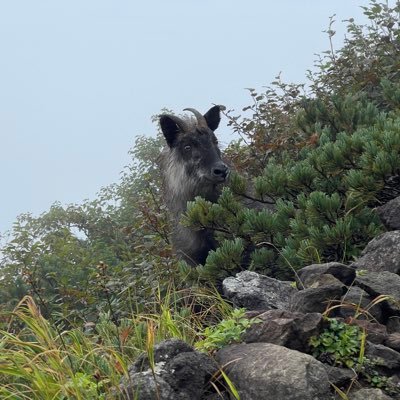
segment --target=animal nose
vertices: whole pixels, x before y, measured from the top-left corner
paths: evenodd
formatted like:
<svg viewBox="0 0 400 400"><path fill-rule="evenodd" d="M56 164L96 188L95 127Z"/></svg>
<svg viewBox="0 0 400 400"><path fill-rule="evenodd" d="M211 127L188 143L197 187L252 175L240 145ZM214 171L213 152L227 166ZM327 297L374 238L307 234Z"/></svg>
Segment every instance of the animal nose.
<svg viewBox="0 0 400 400"><path fill-rule="evenodd" d="M220 163L213 167L212 172L212 174L216 177L223 178L224 180L227 176L229 172L229 168L223 163Z"/></svg>

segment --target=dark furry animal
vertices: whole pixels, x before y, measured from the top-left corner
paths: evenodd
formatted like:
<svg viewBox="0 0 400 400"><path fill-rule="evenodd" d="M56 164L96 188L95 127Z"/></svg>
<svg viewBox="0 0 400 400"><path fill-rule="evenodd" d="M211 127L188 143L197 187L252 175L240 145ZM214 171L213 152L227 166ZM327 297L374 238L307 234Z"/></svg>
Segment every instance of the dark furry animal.
<svg viewBox="0 0 400 400"><path fill-rule="evenodd" d="M159 123L167 144L160 158L164 184L165 200L174 224L173 241L174 248L178 255L191 265L203 264L209 251L215 248L213 233L206 229L198 231L192 230L181 225L179 221L182 213L186 210L187 202L194 200L195 196L200 196L212 202L216 202L220 193L221 184L225 182L229 172L228 166L222 161L217 139L214 133L220 122L220 106L214 106L203 115L195 109L184 109L193 113L196 119L184 119L171 115L161 115Z"/></svg>

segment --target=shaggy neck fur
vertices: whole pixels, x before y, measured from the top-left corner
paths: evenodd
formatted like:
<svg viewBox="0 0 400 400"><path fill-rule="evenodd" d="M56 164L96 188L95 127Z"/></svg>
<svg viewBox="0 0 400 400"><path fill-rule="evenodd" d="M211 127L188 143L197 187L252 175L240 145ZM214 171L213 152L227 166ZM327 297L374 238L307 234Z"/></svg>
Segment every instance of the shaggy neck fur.
<svg viewBox="0 0 400 400"><path fill-rule="evenodd" d="M172 239L176 253L190 265L195 266L199 264L204 264L209 251L215 248L214 233L206 229L202 230L194 230L183 226L179 223L182 213L186 211L188 201L194 200L196 196L200 196L212 202L216 202L220 193L219 185L215 185L200 176L190 176L186 171L184 166L173 150L166 148L161 155L160 162L164 179L164 189L165 201L170 213L174 227Z"/></svg>
<svg viewBox="0 0 400 400"><path fill-rule="evenodd" d="M174 216L175 222L178 222L181 214L186 210L187 202L194 200L196 196L200 196L210 201L215 202L220 194L220 186L212 183L201 176L191 176L187 173L184 165L177 156L174 150L167 148L161 153L161 162L164 184L165 200L172 215Z"/></svg>

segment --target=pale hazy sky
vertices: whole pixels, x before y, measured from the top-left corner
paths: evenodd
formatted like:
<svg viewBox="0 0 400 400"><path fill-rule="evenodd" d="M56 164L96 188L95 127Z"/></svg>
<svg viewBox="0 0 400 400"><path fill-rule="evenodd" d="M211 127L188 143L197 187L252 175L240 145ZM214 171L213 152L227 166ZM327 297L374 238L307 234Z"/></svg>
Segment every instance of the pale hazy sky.
<svg viewBox="0 0 400 400"><path fill-rule="evenodd" d="M35 215L47 210L53 202L78 203L87 198L93 198L101 187L118 181L120 172L129 161L128 152L138 134L152 134L157 130L150 118L165 106L178 112L187 106L206 111L214 102L239 110L250 102L245 87L260 89L271 82L280 71L286 81L305 82L305 70L312 68L315 54L329 48L325 30L333 13L337 15L335 46L340 47L345 31L345 24L341 20L354 17L361 22L366 21L359 6L368 5L368 0L163 0L128 1L124 0L0 0L0 174L2 193L0 200L0 233L10 228L17 215L24 212L31 212ZM219 131L226 143L229 139L229 129L223 125Z"/></svg>

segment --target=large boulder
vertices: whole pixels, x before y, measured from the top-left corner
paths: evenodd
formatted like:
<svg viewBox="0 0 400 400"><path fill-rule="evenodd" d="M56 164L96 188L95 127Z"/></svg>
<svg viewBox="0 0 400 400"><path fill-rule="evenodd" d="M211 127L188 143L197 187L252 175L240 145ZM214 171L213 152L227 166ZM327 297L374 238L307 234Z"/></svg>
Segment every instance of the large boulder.
<svg viewBox="0 0 400 400"><path fill-rule="evenodd" d="M377 272L386 271L398 274L400 271L400 232L398 229L397 231L387 232L380 235L370 241L362 252L360 257L351 266L359 269Z"/></svg>
<svg viewBox="0 0 400 400"><path fill-rule="evenodd" d="M400 316L398 315L391 315L388 319L386 323L386 325L388 333L400 333Z"/></svg>
<svg viewBox="0 0 400 400"><path fill-rule="evenodd" d="M381 295L387 295L392 298L382 304L389 313L399 315L400 313L400 276L394 273L384 271L382 272L366 272L359 275L356 279L356 285L360 287L373 297Z"/></svg>
<svg viewBox="0 0 400 400"><path fill-rule="evenodd" d="M400 353L390 348L380 344L374 344L368 341L367 344L365 354L366 357L375 363L375 365L383 367L392 370L400 368Z"/></svg>
<svg viewBox="0 0 400 400"><path fill-rule="evenodd" d="M120 385L120 391L124 394L124 399L131 400L152 400L156 399L165 400L199 400L203 398L206 390L206 387L212 375L217 371L217 367L214 361L206 355L196 351L190 346L181 340L175 339L171 339L160 343L154 347L154 368L150 369L150 363L147 354L142 354L129 369L128 373L128 377L123 378Z"/></svg>
<svg viewBox="0 0 400 400"><path fill-rule="evenodd" d="M169 400L174 398L174 392L171 387L160 375L158 370L155 370L155 374L153 377L152 373L129 373L129 378L121 382L120 391L124 400L150 400L157 399L157 394L159 400Z"/></svg>
<svg viewBox="0 0 400 400"><path fill-rule="evenodd" d="M296 280L298 289L313 287L323 275L331 275L341 282L346 285L350 285L354 281L356 274L354 268L345 265L337 262L329 262L331 263L318 264L314 264L301 268L297 273Z"/></svg>
<svg viewBox="0 0 400 400"><path fill-rule="evenodd" d="M283 309L287 309L291 295L297 291L287 282L280 281L251 271L244 271L239 273L234 277L225 278L222 284L223 288L223 292L227 299L231 301L237 307L244 307L249 310L260 310Z"/></svg>
<svg viewBox="0 0 400 400"><path fill-rule="evenodd" d="M351 382L353 380L357 378L357 375L355 371L345 368L341 368L332 366L327 364L323 364L325 369L328 374L330 384L337 386L336 387L345 389Z"/></svg>
<svg viewBox="0 0 400 400"><path fill-rule="evenodd" d="M385 342L384 341L385 346L389 347L392 349L398 351L396 352L400 352L400 333L392 333L387 336Z"/></svg>
<svg viewBox="0 0 400 400"><path fill-rule="evenodd" d="M384 344L388 337L388 333L385 325L380 324L375 322L372 322L367 320L351 318L348 322L352 325L356 325L366 332L369 341L375 344Z"/></svg>
<svg viewBox="0 0 400 400"><path fill-rule="evenodd" d="M325 324L322 314L316 313L304 314L278 310L270 310L257 316L261 322L252 325L243 336L243 341L247 343L258 342L263 342L277 344L292 349L305 352L309 352L309 341L311 337L319 334L323 329Z"/></svg>
<svg viewBox="0 0 400 400"><path fill-rule="evenodd" d="M225 370L228 376L238 391L241 400L264 400L268 399L281 400L327 400L332 398L330 391L329 378L323 364L309 355L280 346L268 343L235 344L224 348L217 353L216 360Z"/></svg>
<svg viewBox="0 0 400 400"><path fill-rule="evenodd" d="M391 200L382 206L378 207L376 210L379 217L382 222L388 230L400 230L400 196Z"/></svg>
<svg viewBox="0 0 400 400"><path fill-rule="evenodd" d="M362 289L356 286L351 286L345 293L341 300L342 306L337 311L338 316L345 318L357 316L358 319L371 319L371 316L379 322L384 322L381 305L379 304L371 305L376 296L372 296Z"/></svg>
<svg viewBox="0 0 400 400"><path fill-rule="evenodd" d="M328 286L322 286L313 288L309 288L293 293L290 303L290 311L305 313L323 313L332 301L339 301L343 293L342 282L334 283Z"/></svg>

